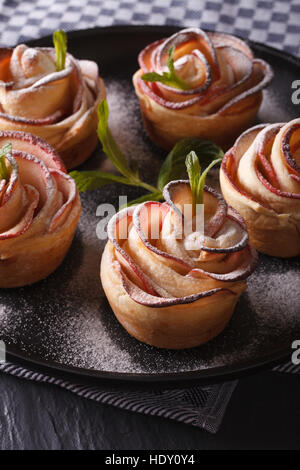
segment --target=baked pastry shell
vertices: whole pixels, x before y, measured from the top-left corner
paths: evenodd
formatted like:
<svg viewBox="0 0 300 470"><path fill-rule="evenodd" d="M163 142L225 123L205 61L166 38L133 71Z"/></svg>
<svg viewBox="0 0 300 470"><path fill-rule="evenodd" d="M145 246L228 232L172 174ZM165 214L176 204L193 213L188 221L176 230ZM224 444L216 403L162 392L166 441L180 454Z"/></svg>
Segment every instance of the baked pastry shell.
<svg viewBox="0 0 300 470"><path fill-rule="evenodd" d="M105 85L101 77L97 73L93 79L89 76L89 72L85 70L88 64L97 65L90 61L77 61L69 53L67 57L72 69L71 73L72 79L71 83L56 79L62 72L54 74L53 84L41 85L37 87L32 86L27 89L27 93L23 97L22 90L17 90L16 99L20 109L28 107L30 102L34 103L34 111L36 108L35 103L38 99L41 89L43 93L43 97L51 102L59 101L58 96L63 93L68 92L68 88L74 88L73 105L73 111L59 117L60 110L51 115L31 118L16 114L8 114L1 110L0 115L0 131L19 131L33 134L47 141L60 155L67 169L71 169L80 165L93 153L98 143L97 132L98 119L97 112L97 107L100 101L106 97ZM0 48L0 64L3 69L7 69L14 49ZM5 94L10 92L11 84L0 80L0 91ZM52 48L36 48L52 56L53 52ZM92 93L93 99L91 103L89 102L88 93ZM93 80L93 90L91 91L90 84Z"/></svg>
<svg viewBox="0 0 300 470"><path fill-rule="evenodd" d="M211 140L224 149L228 149L232 144L237 136L248 127L252 125L254 121L262 100L262 92L260 91L239 103L234 113L222 114L216 113L204 116L199 116L191 114L185 114L177 110L169 109L161 105L141 91L139 84L140 78L143 72L140 70L133 75L133 82L137 96L139 100L142 119L146 130L151 140L158 146L167 150L171 150L178 141L184 138L195 137Z"/></svg>
<svg viewBox="0 0 300 470"><path fill-rule="evenodd" d="M12 257L0 261L0 288L6 288L21 287L25 285L29 285L37 282L47 277L57 269L64 259L69 249L73 239L81 211L79 201L77 201L78 209L72 216L72 221L61 231L56 234L50 235L46 235L37 243L33 242L29 250Z"/></svg>
<svg viewBox="0 0 300 470"><path fill-rule="evenodd" d="M206 297L187 303L179 303L164 307L151 307L140 304L133 300L125 291L122 276L114 259L114 246L109 240L102 255L101 268L101 279L103 288L112 309L118 320L131 336L145 343L159 348L182 349L195 347L207 342L217 336L226 326L231 318L239 296L228 290L222 290ZM240 295L246 287L246 282L239 282Z"/></svg>
<svg viewBox="0 0 300 470"><path fill-rule="evenodd" d="M246 223L249 236L250 244L261 253L276 257L287 258L294 257L300 255L300 228L295 223L290 213L277 213L273 210L258 202L249 195L244 193L235 183L231 175L229 160L234 149L228 151L225 155L223 159L220 171L220 184L223 195L226 202L237 210L241 215ZM245 134L252 132L249 129Z"/></svg>
<svg viewBox="0 0 300 470"><path fill-rule="evenodd" d="M30 234L30 226L26 227L26 231L18 233L13 237L0 237L0 288L9 288L25 286L40 281L56 270L63 260L72 242L81 213L81 203L79 194L75 184L67 174L62 160L52 147L46 142L34 135L15 131L0 132L0 146L8 142L12 143L13 149L20 152L24 151L24 157L19 157L29 161L37 157L56 178L58 189L63 193L67 190L66 199L70 196L71 198L63 202L59 208L53 211L50 205L51 213L43 215L43 222L39 221L40 227ZM59 213L63 218L55 228L48 230L51 222ZM18 185L22 178L22 172L18 169ZM43 177L37 171L36 176ZM37 187L41 184L37 180ZM63 190L65 184L68 189ZM64 208L64 213L59 211ZM45 223L45 227L40 224Z"/></svg>

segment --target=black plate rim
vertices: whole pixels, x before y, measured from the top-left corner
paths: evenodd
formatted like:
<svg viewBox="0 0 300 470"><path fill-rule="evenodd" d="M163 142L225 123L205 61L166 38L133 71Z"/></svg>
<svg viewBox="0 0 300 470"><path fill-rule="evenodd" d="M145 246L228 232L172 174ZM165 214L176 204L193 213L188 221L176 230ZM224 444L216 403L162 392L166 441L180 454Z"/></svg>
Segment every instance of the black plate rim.
<svg viewBox="0 0 300 470"><path fill-rule="evenodd" d="M291 353L290 349L281 349L268 355L265 355L258 359L249 360L235 365L227 365L200 370L186 372L164 373L157 374L135 373L127 373L107 371L101 371L94 369L89 369L70 366L60 363L43 359L36 355L28 355L10 345L6 347L7 357L21 361L23 363L35 366L50 371L55 371L83 378L99 379L121 384L127 383L136 384L141 383L162 385L171 384L209 382L218 382L226 380L231 380L246 374L250 374L282 363L288 359ZM68 31L69 38L78 38L96 35L126 34L131 33L137 34L141 31L145 32L169 35L183 28L179 26L161 25L113 25L105 27L97 27L72 31ZM300 66L300 59L292 54L258 42L242 38L253 48L267 51L272 55L276 55L285 61L291 62L295 65ZM52 37L48 35L41 38L26 41L27 44L35 46L42 43L48 43L52 41Z"/></svg>
<svg viewBox="0 0 300 470"><path fill-rule="evenodd" d="M89 36L93 36L95 34L120 34L145 32L161 34L171 34L184 28L179 25L131 25L118 25L104 26L102 27L98 26L90 28L67 31L68 37L72 38ZM300 58L287 51L278 49L272 46L240 36L241 35L234 34L234 36L239 38L255 48L268 51L275 55L277 55L283 59L300 66ZM49 42L52 44L52 35L47 35L42 37L29 40L23 42L29 45L37 46L39 44ZM204 28L205 31L210 32L216 32L227 35L231 35L231 33Z"/></svg>
<svg viewBox="0 0 300 470"><path fill-rule="evenodd" d="M99 379L116 383L116 384L129 383L134 383L155 384L158 386L163 386L176 383L178 385L200 383L212 383L224 381L233 380L242 376L251 374L260 370L274 367L287 361L291 354L290 350L279 350L272 354L262 357L259 361L255 359L231 366L222 366L200 370L186 372L150 374L144 373L129 373L105 371L101 371L94 369L87 369L67 365L53 361L41 360L39 356L33 355L23 354L12 347L8 347L6 352L8 357L20 360L26 364L31 364L40 369L40 368L55 372L64 373L83 378Z"/></svg>

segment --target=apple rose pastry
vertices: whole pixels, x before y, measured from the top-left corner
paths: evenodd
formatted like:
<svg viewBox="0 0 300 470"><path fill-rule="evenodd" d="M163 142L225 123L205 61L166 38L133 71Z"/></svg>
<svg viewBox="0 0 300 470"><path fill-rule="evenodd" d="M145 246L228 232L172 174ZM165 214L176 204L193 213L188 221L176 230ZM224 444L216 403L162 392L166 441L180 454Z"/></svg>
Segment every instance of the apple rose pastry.
<svg viewBox="0 0 300 470"><path fill-rule="evenodd" d="M256 249L268 255L280 257L292 257L300 254L300 119L296 119L286 124L258 125L245 132L236 142L232 149L228 151L223 160L220 175L220 181L223 194L227 202L233 206L245 218L251 242Z"/></svg>
<svg viewBox="0 0 300 470"><path fill-rule="evenodd" d="M180 349L194 347L210 340L222 331L230 319L238 299L246 287L246 279L255 268L256 260L256 251L248 245L248 237L244 222L234 210L228 207L222 197L209 187L204 188L204 201L205 231L197 231L194 225L195 218L189 210L183 212L184 206L191 207L192 201L191 190L188 181L181 180L169 183L164 190L165 203L155 202L146 202L133 207L124 209L113 217L108 224L108 241L102 257L101 268L101 278L103 287L109 302L118 320L129 333L140 341L162 348Z"/></svg>
<svg viewBox="0 0 300 470"><path fill-rule="evenodd" d="M7 131L0 133L0 145L2 149L0 159L0 287L5 288L22 286L36 282L44 278L54 271L61 263L72 241L81 212L81 205L79 195L75 183L66 172L62 162L52 147L42 140L31 134Z"/></svg>
<svg viewBox="0 0 300 470"><path fill-rule="evenodd" d="M262 60L254 58L251 49L242 40L227 34L207 32L197 28L183 29L169 38L152 43L141 52L138 58L140 68L133 77L134 86L140 102L141 112L146 129L151 139L159 146L169 150L182 138L199 137L211 140L224 148L228 148L239 134L252 124L262 100L262 89L269 84L273 76L270 66Z"/></svg>
<svg viewBox="0 0 300 470"><path fill-rule="evenodd" d="M96 107L100 100L105 97L105 89L104 84L98 73L98 65L94 62L83 60L78 61L70 54L66 54L65 63L62 70L58 70L54 48L31 48L22 44L13 49L0 48L0 130L15 130L29 132L41 137L51 144L60 155L68 169L75 167L87 159L96 147L97 143L97 116Z"/></svg>

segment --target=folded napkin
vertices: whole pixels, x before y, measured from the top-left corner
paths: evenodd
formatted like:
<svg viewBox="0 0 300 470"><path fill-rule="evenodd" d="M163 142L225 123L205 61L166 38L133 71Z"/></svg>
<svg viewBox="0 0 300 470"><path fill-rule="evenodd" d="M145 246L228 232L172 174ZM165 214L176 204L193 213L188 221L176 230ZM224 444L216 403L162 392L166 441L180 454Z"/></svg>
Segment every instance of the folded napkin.
<svg viewBox="0 0 300 470"><path fill-rule="evenodd" d="M105 384L98 384L77 383L57 377L38 372L8 362L0 364L0 371L17 377L37 382L51 383L80 396L97 402L148 415L160 416L202 428L212 433L216 433L220 426L231 396L237 384L237 380L206 386L194 386L190 388L167 390L126 390Z"/></svg>
<svg viewBox="0 0 300 470"><path fill-rule="evenodd" d="M288 362L284 364L276 367L273 370L277 372L285 372L295 374L299 374L300 376L300 364L298 365L296 365L291 362Z"/></svg>
<svg viewBox="0 0 300 470"><path fill-rule="evenodd" d="M206 386L198 385L181 389L163 390L156 389L150 390L132 389L124 390L110 384L97 382L97 384L79 383L57 377L53 374L49 375L31 370L12 363L0 363L0 371L23 379L56 385L77 395L103 404L108 404L119 408L149 415L163 417L204 429L212 433L216 433L220 427L227 407L238 380L234 380ZM294 365L290 362L273 368L277 372L288 372L300 375L300 365Z"/></svg>

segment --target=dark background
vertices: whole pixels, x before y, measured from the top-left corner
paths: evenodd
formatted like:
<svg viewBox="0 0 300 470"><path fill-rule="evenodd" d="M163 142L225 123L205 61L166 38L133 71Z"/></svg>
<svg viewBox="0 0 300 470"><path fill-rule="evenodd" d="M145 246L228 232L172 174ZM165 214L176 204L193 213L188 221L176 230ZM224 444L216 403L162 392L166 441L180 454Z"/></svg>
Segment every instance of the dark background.
<svg viewBox="0 0 300 470"><path fill-rule="evenodd" d="M0 449L70 449L138 450L142 449L171 450L238 449L300 449L300 384L299 377L290 374L274 372L262 372L255 375L241 379L231 399L219 432L214 435L200 429L162 418L140 415L93 402L76 396L55 386L34 383L3 374L0 375Z"/></svg>

